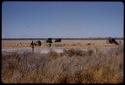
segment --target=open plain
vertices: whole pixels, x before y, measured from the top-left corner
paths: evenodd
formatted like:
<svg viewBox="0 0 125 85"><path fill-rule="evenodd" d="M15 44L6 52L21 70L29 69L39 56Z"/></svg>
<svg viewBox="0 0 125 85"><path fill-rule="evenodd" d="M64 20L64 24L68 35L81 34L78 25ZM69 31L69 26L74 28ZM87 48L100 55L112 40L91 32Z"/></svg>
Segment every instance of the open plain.
<svg viewBox="0 0 125 85"><path fill-rule="evenodd" d="M41 40L42 43L41 46L37 46L34 48L34 52L32 52L32 48L31 48L30 44L32 40L2 40L2 82L5 83L86 83L122 83L123 81L123 40L117 40L119 43L119 45L112 44L108 44L106 40L63 40L60 42L53 42L50 48L48 45L45 41L46 40Z"/></svg>

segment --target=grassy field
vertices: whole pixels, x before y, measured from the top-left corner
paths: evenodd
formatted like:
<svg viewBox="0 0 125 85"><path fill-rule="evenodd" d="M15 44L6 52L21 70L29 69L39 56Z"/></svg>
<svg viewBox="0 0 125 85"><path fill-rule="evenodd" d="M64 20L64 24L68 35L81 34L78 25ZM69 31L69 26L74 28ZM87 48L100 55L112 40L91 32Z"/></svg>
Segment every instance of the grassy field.
<svg viewBox="0 0 125 85"><path fill-rule="evenodd" d="M22 54L15 52L2 52L2 73L1 75L3 84L4 83L86 83L114 83L123 83L123 68L124 64L123 63L123 40L120 45L116 46L117 45L111 45L106 43L105 40L75 40L66 40L59 43L53 43L51 48L56 47L61 47L66 48L69 50L64 49L64 53L58 53L54 51L51 51L47 54L34 53L30 52L25 52ZM2 41L2 48L15 48L28 47L28 43L31 41L24 43L25 46L21 45L19 45L20 41L13 43L11 43L15 41ZM46 43L43 40L41 48L48 48ZM90 46L87 44L91 42ZM86 47L86 50L82 50L85 49Z"/></svg>
<svg viewBox="0 0 125 85"><path fill-rule="evenodd" d="M55 42L53 41L52 47L57 47L72 48L81 48L96 47L97 48L110 47L113 45L111 44L107 44L106 40L62 40L62 42ZM32 40L2 40L2 48L20 48L25 47L23 48L27 47L30 47L30 42L31 44ZM41 40L42 44L40 47L41 48L48 48L48 44L44 41L46 40ZM116 41L121 41L121 44L123 44L123 40L118 40ZM88 45L89 42L91 45Z"/></svg>

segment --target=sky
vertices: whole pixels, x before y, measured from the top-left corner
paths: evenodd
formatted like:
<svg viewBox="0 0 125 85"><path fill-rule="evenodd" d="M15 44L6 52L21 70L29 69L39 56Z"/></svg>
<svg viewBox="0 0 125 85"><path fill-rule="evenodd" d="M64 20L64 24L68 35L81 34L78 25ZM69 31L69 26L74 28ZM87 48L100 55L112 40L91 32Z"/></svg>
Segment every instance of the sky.
<svg viewBox="0 0 125 85"><path fill-rule="evenodd" d="M79 2L63 2L55 2L57 1L49 2L42 1L36 2L10 1L6 1L2 3L2 38L49 38L47 37L56 38L60 37L63 38L77 38L96 37L123 37L124 27L124 6L123 2L83 2L85 1Z"/></svg>

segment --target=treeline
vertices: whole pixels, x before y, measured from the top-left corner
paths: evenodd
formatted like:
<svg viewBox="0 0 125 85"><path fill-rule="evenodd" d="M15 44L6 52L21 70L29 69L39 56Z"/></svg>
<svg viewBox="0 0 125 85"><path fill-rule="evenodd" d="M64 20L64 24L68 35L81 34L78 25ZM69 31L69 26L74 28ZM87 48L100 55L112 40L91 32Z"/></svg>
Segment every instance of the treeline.
<svg viewBox="0 0 125 85"><path fill-rule="evenodd" d="M101 40L108 39L110 37L100 38L102 37L97 38L93 38L89 37L91 38L60 38L63 40ZM49 38L2 38L2 40L47 40ZM123 38L121 37L111 37L119 40L123 40ZM54 40L59 38L52 38Z"/></svg>

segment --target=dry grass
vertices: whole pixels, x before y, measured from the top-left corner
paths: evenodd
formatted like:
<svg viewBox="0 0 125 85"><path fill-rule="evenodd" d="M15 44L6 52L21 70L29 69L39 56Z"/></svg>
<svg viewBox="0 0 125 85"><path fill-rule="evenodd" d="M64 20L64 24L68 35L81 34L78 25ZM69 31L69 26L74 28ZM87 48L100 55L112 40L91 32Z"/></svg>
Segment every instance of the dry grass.
<svg viewBox="0 0 125 85"><path fill-rule="evenodd" d="M51 53L45 55L36 53L25 52L24 54L19 54L14 52L12 53L2 53L2 82L5 83L122 83L123 81L123 46L119 46L119 47L114 46L109 49L105 48L104 49L94 48L88 48L87 51L86 51L79 49L73 49L65 50L65 52L60 54L55 52L49 52Z"/></svg>
<svg viewBox="0 0 125 85"><path fill-rule="evenodd" d="M57 47L72 48L85 48L92 47L101 48L105 46L106 47L111 47L112 45L106 43L106 40L62 40L62 42L56 42L52 43L52 47ZM2 40L2 48L19 48L26 47L30 48L30 46L31 40ZM42 44L40 48L47 48L49 46L47 42L46 44L44 40L41 40ZM123 44L123 40L121 40L122 45ZM90 43L90 45L87 44Z"/></svg>

